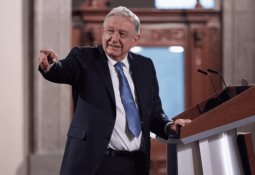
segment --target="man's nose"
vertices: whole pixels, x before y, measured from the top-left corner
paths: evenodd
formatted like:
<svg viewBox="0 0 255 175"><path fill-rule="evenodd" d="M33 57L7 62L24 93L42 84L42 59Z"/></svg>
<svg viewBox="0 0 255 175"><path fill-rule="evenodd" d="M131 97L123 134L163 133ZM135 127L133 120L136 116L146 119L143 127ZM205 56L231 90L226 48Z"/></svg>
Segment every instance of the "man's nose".
<svg viewBox="0 0 255 175"><path fill-rule="evenodd" d="M114 32L111 37L111 40L116 41L118 41L119 37L119 34L116 32Z"/></svg>

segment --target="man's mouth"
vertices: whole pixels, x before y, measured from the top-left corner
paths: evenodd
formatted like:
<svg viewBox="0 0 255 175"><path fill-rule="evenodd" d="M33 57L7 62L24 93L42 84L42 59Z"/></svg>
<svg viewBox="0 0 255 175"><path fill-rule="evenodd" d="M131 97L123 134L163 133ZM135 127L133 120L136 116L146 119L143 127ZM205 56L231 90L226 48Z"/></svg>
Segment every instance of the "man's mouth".
<svg viewBox="0 0 255 175"><path fill-rule="evenodd" d="M113 48L120 48L120 46L112 44L109 44L107 45Z"/></svg>

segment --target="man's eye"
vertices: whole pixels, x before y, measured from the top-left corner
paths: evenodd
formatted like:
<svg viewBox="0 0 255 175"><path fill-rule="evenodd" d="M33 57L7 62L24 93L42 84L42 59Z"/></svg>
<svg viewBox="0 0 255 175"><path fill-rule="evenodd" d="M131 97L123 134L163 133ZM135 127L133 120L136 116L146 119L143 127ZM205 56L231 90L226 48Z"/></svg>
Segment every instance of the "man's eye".
<svg viewBox="0 0 255 175"><path fill-rule="evenodd" d="M121 31L120 36L122 37L126 37L126 33L122 33Z"/></svg>

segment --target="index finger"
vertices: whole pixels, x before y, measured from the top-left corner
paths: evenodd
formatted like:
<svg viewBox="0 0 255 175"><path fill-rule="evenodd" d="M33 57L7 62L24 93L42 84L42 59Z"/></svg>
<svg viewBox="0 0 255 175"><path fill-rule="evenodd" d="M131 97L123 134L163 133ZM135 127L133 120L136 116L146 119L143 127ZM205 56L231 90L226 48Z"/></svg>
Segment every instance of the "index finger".
<svg viewBox="0 0 255 175"><path fill-rule="evenodd" d="M50 54L50 50L48 49L42 49L41 48L40 53L43 53L47 55Z"/></svg>
<svg viewBox="0 0 255 175"><path fill-rule="evenodd" d="M41 49L40 51L41 53L45 53L45 54L50 56L52 58L58 58L58 57L54 50L50 49Z"/></svg>

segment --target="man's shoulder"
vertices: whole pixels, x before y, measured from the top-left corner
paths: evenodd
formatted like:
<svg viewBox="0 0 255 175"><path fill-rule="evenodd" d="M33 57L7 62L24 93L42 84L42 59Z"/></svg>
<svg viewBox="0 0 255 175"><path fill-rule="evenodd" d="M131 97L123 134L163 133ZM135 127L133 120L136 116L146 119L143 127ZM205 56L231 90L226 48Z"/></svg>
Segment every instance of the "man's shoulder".
<svg viewBox="0 0 255 175"><path fill-rule="evenodd" d="M101 45L97 46L80 46L72 48L69 54L70 55L73 57L73 56L79 59L79 60L83 62L86 61L93 60L94 58L103 57L104 55L104 53Z"/></svg>
<svg viewBox="0 0 255 175"><path fill-rule="evenodd" d="M72 47L71 52L74 52L80 54L86 54L96 52L94 51L98 50L98 46L92 47L94 46L78 46L73 48Z"/></svg>
<svg viewBox="0 0 255 175"><path fill-rule="evenodd" d="M140 54L133 52L129 52L130 56L134 58L143 59L150 59L150 58Z"/></svg>
<svg viewBox="0 0 255 175"><path fill-rule="evenodd" d="M129 52L129 54L130 58L135 60L136 62L143 63L151 64L152 62L151 58L148 57L137 53L131 52Z"/></svg>

